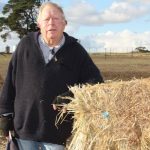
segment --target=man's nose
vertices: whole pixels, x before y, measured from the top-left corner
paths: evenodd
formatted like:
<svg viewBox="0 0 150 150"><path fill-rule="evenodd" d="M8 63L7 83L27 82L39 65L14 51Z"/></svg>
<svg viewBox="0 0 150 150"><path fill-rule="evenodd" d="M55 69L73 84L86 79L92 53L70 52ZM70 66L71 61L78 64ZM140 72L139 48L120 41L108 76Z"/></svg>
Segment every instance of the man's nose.
<svg viewBox="0 0 150 150"><path fill-rule="evenodd" d="M48 22L49 24L53 24L54 23L54 19L52 18L50 18Z"/></svg>

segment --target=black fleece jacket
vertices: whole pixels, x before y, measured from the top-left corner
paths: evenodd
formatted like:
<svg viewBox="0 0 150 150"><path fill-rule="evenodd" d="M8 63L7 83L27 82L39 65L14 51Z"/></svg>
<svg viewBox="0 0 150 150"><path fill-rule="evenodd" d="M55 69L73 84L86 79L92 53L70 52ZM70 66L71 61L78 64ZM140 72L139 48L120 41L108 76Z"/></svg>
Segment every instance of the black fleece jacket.
<svg viewBox="0 0 150 150"><path fill-rule="evenodd" d="M78 43L76 39L64 33L66 39L65 43L61 48L55 55L55 59L53 59L47 64L45 63L43 55L38 43L38 38L39 32L35 32L29 34L22 39L18 45L16 50L11 59L8 70L5 82L1 93L0 100L0 114L12 112L14 113L14 128L17 137L22 139L39 141L65 145L67 138L70 136L72 128L72 120L69 115L64 122L56 127L55 125L55 121L58 111L54 111L51 105L55 97L67 91L68 91L68 86L72 86L76 84L83 84L89 82L103 82L103 79L98 69L93 62L83 47Z"/></svg>

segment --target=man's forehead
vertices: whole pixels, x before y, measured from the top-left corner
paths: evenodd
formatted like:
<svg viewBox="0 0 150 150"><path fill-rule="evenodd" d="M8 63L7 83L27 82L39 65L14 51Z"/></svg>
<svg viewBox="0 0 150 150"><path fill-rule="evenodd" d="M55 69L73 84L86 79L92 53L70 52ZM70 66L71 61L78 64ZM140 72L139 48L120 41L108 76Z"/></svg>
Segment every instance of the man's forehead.
<svg viewBox="0 0 150 150"><path fill-rule="evenodd" d="M60 10L57 8L53 6L48 6L44 8L43 9L42 13L47 14L61 14Z"/></svg>
<svg viewBox="0 0 150 150"><path fill-rule="evenodd" d="M43 13L42 14L42 18L53 17L62 17L62 14L60 13L58 13L54 11L47 11Z"/></svg>

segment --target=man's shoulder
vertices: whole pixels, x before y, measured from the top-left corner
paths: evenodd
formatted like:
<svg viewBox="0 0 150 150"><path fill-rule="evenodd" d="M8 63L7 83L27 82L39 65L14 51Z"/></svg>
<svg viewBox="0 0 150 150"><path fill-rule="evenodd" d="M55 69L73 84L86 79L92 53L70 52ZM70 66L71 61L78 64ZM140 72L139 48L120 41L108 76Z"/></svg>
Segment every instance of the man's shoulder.
<svg viewBox="0 0 150 150"><path fill-rule="evenodd" d="M26 34L28 35L24 35L21 39L18 45L23 45L30 44L31 41L32 43L37 41L38 37L38 32L31 32L29 33Z"/></svg>
<svg viewBox="0 0 150 150"><path fill-rule="evenodd" d="M37 39L40 34L40 32L28 32L27 35L26 35L22 38L33 38L34 40Z"/></svg>

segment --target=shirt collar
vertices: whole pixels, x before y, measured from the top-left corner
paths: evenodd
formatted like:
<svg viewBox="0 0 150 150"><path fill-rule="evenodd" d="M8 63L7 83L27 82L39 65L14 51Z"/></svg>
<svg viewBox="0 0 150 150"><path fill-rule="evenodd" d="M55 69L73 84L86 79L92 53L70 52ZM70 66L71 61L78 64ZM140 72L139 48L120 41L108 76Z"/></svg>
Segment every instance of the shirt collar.
<svg viewBox="0 0 150 150"><path fill-rule="evenodd" d="M45 42L41 35L42 34L39 35L42 43L47 46L51 49L59 50L57 49L59 49L64 45L65 41L65 36L63 35L61 40L60 40L59 44L53 47L50 46L46 43Z"/></svg>

